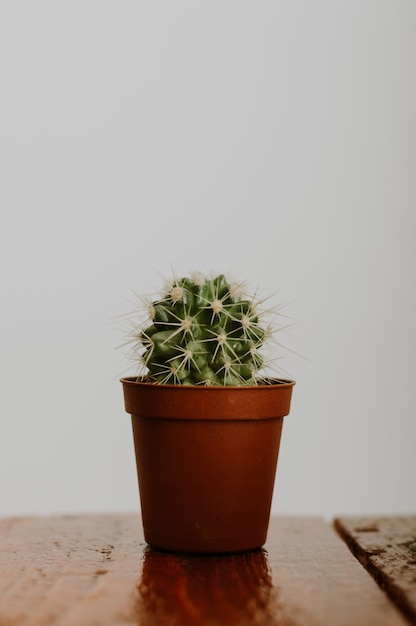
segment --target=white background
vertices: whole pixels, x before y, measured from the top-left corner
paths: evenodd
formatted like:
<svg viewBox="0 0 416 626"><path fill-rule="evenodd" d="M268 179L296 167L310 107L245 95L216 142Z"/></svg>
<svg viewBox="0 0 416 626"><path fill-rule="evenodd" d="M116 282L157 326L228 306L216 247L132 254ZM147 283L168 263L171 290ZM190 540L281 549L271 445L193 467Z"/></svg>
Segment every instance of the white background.
<svg viewBox="0 0 416 626"><path fill-rule="evenodd" d="M0 7L0 244L1 280L0 515L69 512L138 510L138 496L129 416L125 415L119 377L128 372L124 352L115 348L124 340L113 318L131 309L131 292L153 290L170 271L226 271L267 293L271 291L295 325L281 340L294 351L280 363L297 382L290 415L285 422L272 512L329 515L348 513L396 513L416 511L415 319L416 143L416 4L414 0L276 1L1 0Z"/></svg>

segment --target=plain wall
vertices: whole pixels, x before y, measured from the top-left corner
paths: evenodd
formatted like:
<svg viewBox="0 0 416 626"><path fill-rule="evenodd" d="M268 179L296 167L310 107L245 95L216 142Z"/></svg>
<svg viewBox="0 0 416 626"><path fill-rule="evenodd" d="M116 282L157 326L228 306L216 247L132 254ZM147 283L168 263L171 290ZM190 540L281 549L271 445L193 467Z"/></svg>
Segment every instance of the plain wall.
<svg viewBox="0 0 416 626"><path fill-rule="evenodd" d="M125 415L119 378L129 370L116 317L132 309L132 293L153 291L171 271L225 271L273 296L293 325L280 339L290 349L279 363L296 381L291 414L285 421L273 508L278 514L398 513L416 511L415 462L416 296L416 4L414 0L274 1L1 0L0 7L0 246L1 280L0 515L68 512L137 510L139 505L129 416Z"/></svg>

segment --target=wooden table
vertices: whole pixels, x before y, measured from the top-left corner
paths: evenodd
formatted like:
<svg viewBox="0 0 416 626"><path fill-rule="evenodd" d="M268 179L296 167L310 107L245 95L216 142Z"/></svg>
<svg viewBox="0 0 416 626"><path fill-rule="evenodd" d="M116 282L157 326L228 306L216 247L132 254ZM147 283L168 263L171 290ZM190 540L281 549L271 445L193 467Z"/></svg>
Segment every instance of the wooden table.
<svg viewBox="0 0 416 626"><path fill-rule="evenodd" d="M181 556L151 550L144 544L139 516L134 514L114 514L0 519L0 626L126 626L202 626L232 625L237 626L404 626L416 623L416 516L376 518L341 518L330 524L319 518L276 517L271 520L268 541L263 550L239 555L213 556Z"/></svg>

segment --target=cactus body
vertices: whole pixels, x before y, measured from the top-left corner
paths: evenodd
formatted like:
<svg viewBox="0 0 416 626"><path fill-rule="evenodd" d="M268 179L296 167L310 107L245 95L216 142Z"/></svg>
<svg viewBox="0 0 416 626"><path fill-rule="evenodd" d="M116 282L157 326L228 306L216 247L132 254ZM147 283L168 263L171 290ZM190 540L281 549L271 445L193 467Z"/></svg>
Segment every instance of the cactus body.
<svg viewBox="0 0 416 626"><path fill-rule="evenodd" d="M262 316L254 299L249 299L238 294L235 287L221 274L213 278L206 278L201 275L173 280L159 299L152 301L149 306L149 319L144 328L135 333L135 355L138 347L142 363L147 369L147 379L156 383L186 385L256 385L259 370L263 367L264 360L259 351L271 332L261 324Z"/></svg>

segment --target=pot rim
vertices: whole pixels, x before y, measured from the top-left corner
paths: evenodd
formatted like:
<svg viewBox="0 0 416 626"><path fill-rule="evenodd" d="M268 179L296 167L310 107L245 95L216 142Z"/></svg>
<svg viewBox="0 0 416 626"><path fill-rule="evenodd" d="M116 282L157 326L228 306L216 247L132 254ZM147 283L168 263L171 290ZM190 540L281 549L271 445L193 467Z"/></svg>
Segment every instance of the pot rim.
<svg viewBox="0 0 416 626"><path fill-rule="evenodd" d="M214 392L235 390L260 389L268 389L277 387L281 388L288 387L293 387L297 382L291 379L268 377L260 380L258 385L190 385L170 384L154 382L146 380L146 376L128 376L120 378L120 382L124 384L126 383L141 387L160 389L180 389L184 391L189 390L195 391L197 389L206 392Z"/></svg>
<svg viewBox="0 0 416 626"><path fill-rule="evenodd" d="M283 379L270 379L270 384L231 386L211 386L159 384L142 380L138 377L121 378L123 386L126 412L134 416L197 420L255 420L281 417L289 413L292 391L295 381Z"/></svg>

